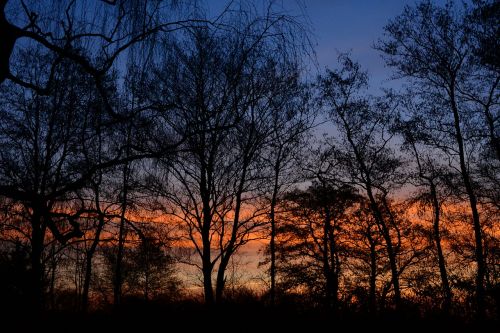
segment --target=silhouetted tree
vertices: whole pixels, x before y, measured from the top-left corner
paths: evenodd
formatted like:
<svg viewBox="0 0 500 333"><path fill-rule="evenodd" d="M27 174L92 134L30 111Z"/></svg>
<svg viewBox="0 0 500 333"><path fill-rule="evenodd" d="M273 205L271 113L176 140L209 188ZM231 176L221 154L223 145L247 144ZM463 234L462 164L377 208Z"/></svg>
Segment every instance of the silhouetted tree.
<svg viewBox="0 0 500 333"><path fill-rule="evenodd" d="M428 205L432 207L432 236L434 243L437 256L438 264L441 280L442 290L444 297L443 309L447 312L449 311L452 303L452 292L446 267L446 261L443 250L441 231L441 218L442 214L441 209L443 201L440 197L439 188L443 186L443 180L446 176L447 171L445 167L437 163L435 160L437 156L430 155L429 152L422 152L422 146L418 143L426 140L425 136L419 136L419 126L412 121L406 122L402 121L397 128L401 133L405 141L403 146L410 154L416 164L416 168L412 183L416 185L424 188L417 196L414 200L421 203L424 206Z"/></svg>
<svg viewBox="0 0 500 333"><path fill-rule="evenodd" d="M274 84L276 90L273 94L275 101L271 106L272 110L270 134L262 158L265 164L270 171L269 182L265 188L268 192L269 208L270 236L269 244L270 276L270 300L272 307L276 302L276 233L278 221L278 211L279 199L285 191L299 181L301 176L297 163L308 139L310 131L314 124L314 115L312 111L309 87L297 81L298 74L296 66L283 68L284 72Z"/></svg>
<svg viewBox="0 0 500 333"><path fill-rule="evenodd" d="M362 95L363 91L367 86L367 74L346 55L340 55L339 60L342 67L338 70L332 71L328 70L325 76L320 77L318 85L320 96L320 101L329 117L339 134L332 144L339 166L344 169L350 183L358 185L365 193L369 200L371 209L380 232L384 239L390 264L395 305L400 306L401 296L397 258L398 244L393 238L399 234L395 217L388 202L389 191L403 182L398 171L401 163L389 146L393 136L388 132L392 108L390 100L372 101L367 97Z"/></svg>
<svg viewBox="0 0 500 333"><path fill-rule="evenodd" d="M215 29L207 25L190 28L178 41L167 41L164 60L153 79L158 84L150 96L166 125L163 134L187 137L175 159L165 159L160 162L170 174L172 184L156 184L156 191L170 201L171 213L184 222L186 238L191 241L201 261L200 269L203 274L205 300L208 304L222 300L225 281L225 272L232 256L239 248L257 235L255 231L264 224L257 217L265 213L253 205L255 192L262 177L260 155L267 141L273 113L276 109L275 92L287 82L295 85L296 73L287 73L280 67L288 58L283 51L287 44L292 50L294 44L290 43L289 35L295 27L285 16L275 15L271 10L261 17L251 10L241 10L233 17L228 18L228 24L235 30ZM217 272L214 296L212 275L216 267ZM276 29L281 29L277 40ZM284 59L277 59L276 54Z"/></svg>
<svg viewBox="0 0 500 333"><path fill-rule="evenodd" d="M35 91L39 94L50 93L55 71L61 61L70 62L92 79L96 89L99 93L104 107L111 115L118 116L113 108L107 78L132 48L144 47L150 50L157 36L183 27L192 22L175 16L176 12L173 5L179 5L183 2L155 0L138 1L134 0L115 1L95 0L75 1L71 0L57 1L24 1L2 0L0 6L0 83L8 80L18 85ZM35 81L10 65L12 59L17 58L17 53L25 47L34 45L50 56L51 63L47 64L49 74L45 81ZM19 42L26 39L27 43Z"/></svg>
<svg viewBox="0 0 500 333"><path fill-rule="evenodd" d="M476 57L473 32L475 27L469 22L470 10L448 2L443 8L428 2L424 2L414 7L407 7L401 15L397 17L385 27L386 35L377 46L383 53L388 65L394 68L399 76L408 78L418 90L417 98L432 101L428 108L420 111L430 116L421 117L426 122L423 126L434 139L435 146L446 153L462 179L462 185L469 202L475 239L475 251L477 267L476 286L478 316L485 315L485 293L484 282L486 270L483 243L483 234L478 203L477 187L475 183L473 167L477 159L474 149L486 139L491 147L498 150L498 117L492 116L492 112L498 112L498 93L499 73L482 66ZM485 133L478 136L472 133ZM474 126L481 123L485 126Z"/></svg>
<svg viewBox="0 0 500 333"><path fill-rule="evenodd" d="M325 305L335 311L338 307L339 289L342 255L342 247L339 234L344 228L343 224L349 209L358 198L355 189L346 185L340 185L336 186L322 178L314 180L313 184L305 191L297 190L286 195L283 204L290 215L286 223L279 227L280 251L280 269L284 285L295 288L306 287L309 292L317 292L316 288L320 290L320 295L325 301Z"/></svg>
<svg viewBox="0 0 500 333"><path fill-rule="evenodd" d="M34 301L40 307L42 303L43 278L42 255L48 230L58 240L63 243L74 237L82 236L77 220L84 211L84 206L77 200L71 200L72 186L82 169L80 164L83 158L81 151L81 138L91 136L92 129L86 126L84 118L92 108L83 103L83 99L91 99L93 91L87 78L76 70L70 63L61 63L54 75L54 88L50 96L42 96L12 85L3 86L0 133L0 140L4 148L0 153L0 194L22 206L30 223L30 236ZM30 63L38 63L43 66L43 55L34 50L20 59L20 66ZM43 80L43 71L32 70L32 80Z"/></svg>

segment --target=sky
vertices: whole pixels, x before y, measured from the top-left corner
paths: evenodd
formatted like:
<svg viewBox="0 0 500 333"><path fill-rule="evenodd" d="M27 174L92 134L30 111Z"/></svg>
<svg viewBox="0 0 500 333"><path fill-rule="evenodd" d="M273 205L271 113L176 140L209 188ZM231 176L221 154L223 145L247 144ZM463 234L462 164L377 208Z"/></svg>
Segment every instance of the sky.
<svg viewBox="0 0 500 333"><path fill-rule="evenodd" d="M386 68L379 52L373 49L374 43L383 36L383 28L391 18L395 17L403 11L405 5L414 5L416 0L305 0L306 10L312 25L313 34L317 42L316 52L321 71L326 67L332 68L336 66L336 59L339 52L350 52L353 59L358 61L369 73L371 77L371 85L376 89L382 85L387 85L390 77L390 69Z"/></svg>
<svg viewBox="0 0 500 333"><path fill-rule="evenodd" d="M379 52L373 49L374 43L383 36L383 28L391 18L395 17L401 13L406 5L415 5L418 0L281 0L280 4L293 15L301 14L296 3L302 3L311 26L312 35L320 71L326 67L335 68L338 52L350 52L352 58L360 63L364 69L369 71L371 87L370 92L375 94L383 86L387 87L394 86L394 82L390 80L391 70L385 67ZM227 0L210 0L208 5L211 13L215 13L226 4ZM442 4L446 0L438 0L434 2Z"/></svg>

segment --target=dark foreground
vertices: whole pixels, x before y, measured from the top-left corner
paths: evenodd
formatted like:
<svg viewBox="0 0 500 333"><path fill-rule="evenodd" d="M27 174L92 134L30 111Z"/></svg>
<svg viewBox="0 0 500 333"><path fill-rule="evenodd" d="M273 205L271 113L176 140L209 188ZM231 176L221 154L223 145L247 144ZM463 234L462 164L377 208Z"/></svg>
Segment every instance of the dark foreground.
<svg viewBox="0 0 500 333"><path fill-rule="evenodd" d="M43 314L33 315L26 313L2 313L0 332L171 332L328 332L485 332L497 332L499 327L498 321L492 320L481 322L463 319L458 317L430 316L424 318L414 313L387 313L376 316L348 313L334 314L319 310L298 310L284 307L273 309L260 305L225 305L208 308L199 304L187 303L172 305L147 304L143 303L124 306L118 310L98 311L88 314L69 312L48 312Z"/></svg>

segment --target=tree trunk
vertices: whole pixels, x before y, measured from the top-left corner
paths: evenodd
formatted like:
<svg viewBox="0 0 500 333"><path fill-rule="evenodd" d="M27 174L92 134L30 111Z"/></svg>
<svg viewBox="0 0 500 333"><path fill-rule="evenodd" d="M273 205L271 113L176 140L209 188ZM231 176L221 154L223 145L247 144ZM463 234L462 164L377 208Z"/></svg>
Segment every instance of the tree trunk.
<svg viewBox="0 0 500 333"><path fill-rule="evenodd" d="M440 222L440 208L435 185L431 180L430 187L431 195L433 207L434 214L433 229L434 239L436 247L437 252L439 269L442 283L442 287L444 296L444 300L443 309L448 313L451 307L452 295L446 268L446 264L441 244L440 230L439 226Z"/></svg>
<svg viewBox="0 0 500 333"><path fill-rule="evenodd" d="M369 289L369 307L371 314L375 314L377 309L376 302L376 286L377 266L376 247L376 243L372 236L371 231L371 227L368 227L367 234L368 241L370 245L370 266Z"/></svg>
<svg viewBox="0 0 500 333"><path fill-rule="evenodd" d="M121 302L123 279L122 265L123 261L124 252L125 234L125 225L126 219L125 215L127 210L128 180L129 168L128 163L125 163L123 171L123 185L121 209L119 230L118 245L116 260L115 272L114 295L114 306L119 306Z"/></svg>
<svg viewBox="0 0 500 333"><path fill-rule="evenodd" d="M401 298L398 269L397 266L396 253L395 253L389 231L379 207L375 199L372 189L372 184L369 172L362 156L359 151L358 147L354 142L351 130L342 112L340 115L346 130L347 139L353 150L356 158L360 172L365 178L364 183L368 197L369 197L371 210L377 225L386 243L387 252L389 259L392 279L392 283L394 288L394 301L397 310L400 306Z"/></svg>
<svg viewBox="0 0 500 333"><path fill-rule="evenodd" d="M92 274L92 261L98 245L100 241L100 236L102 229L104 225L104 216L101 212L99 215L99 221L93 241L90 248L86 253L85 272L83 287L82 298L82 303L81 307L83 312L88 312L89 294L90 285Z"/></svg>
<svg viewBox="0 0 500 333"><path fill-rule="evenodd" d="M325 210L325 214L323 242L323 268L326 281L327 301L327 306L335 311L336 310L338 289L338 278L336 270L336 264L335 241L331 224L331 214L330 210L326 206Z"/></svg>
<svg viewBox="0 0 500 333"><path fill-rule="evenodd" d="M217 303L221 303L223 299L223 294L225 286L226 281L225 272L229 263L229 260L232 254L226 252L226 253L221 259L218 269L216 281L216 289L215 298Z"/></svg>
<svg viewBox="0 0 500 333"><path fill-rule="evenodd" d="M202 268L203 277L204 295L205 303L208 305L214 305L214 296L212 282L212 272L213 266L211 262L210 255L211 255L210 250L210 243L206 244L203 249Z"/></svg>
<svg viewBox="0 0 500 333"><path fill-rule="evenodd" d="M270 241L270 278L271 282L270 291L270 302L272 307L274 307L276 303L276 238L276 222L275 211L277 203L277 198L279 187L279 177L281 154L281 149L278 154L274 169L274 181L272 197L271 196L270 217L271 230Z"/></svg>
<svg viewBox="0 0 500 333"><path fill-rule="evenodd" d="M223 292L225 285L226 281L225 272L229 263L230 258L234 254L236 250L237 232L239 227L240 217L242 202L242 197L244 189L244 185L246 180L246 174L249 163L249 158L244 158L243 164L243 168L241 176L236 194L236 203L234 213L234 218L232 228L231 237L228 243L227 243L225 252L221 254L221 260L218 269L217 277L216 282L216 302L222 302L223 298Z"/></svg>
<svg viewBox="0 0 500 333"><path fill-rule="evenodd" d="M55 294L55 279L57 267L57 263L55 255L55 247L56 243L54 241L51 246L51 259L50 264L51 262L50 273L50 287L49 292L50 308L51 310L55 310L56 305Z"/></svg>
<svg viewBox="0 0 500 333"><path fill-rule="evenodd" d="M455 86L452 84L450 88L450 100L454 118L455 136L459 150L460 170L466 192L468 196L472 215L473 228L475 237L475 254L477 266L476 281L476 296L478 316L480 318L484 317L485 313L485 292L484 281L486 269L485 264L483 249L482 233L479 214L477 207L477 199L474 192L470 176L465 159L466 152L464 146L463 137L461 132L459 111L456 102L454 92Z"/></svg>
<svg viewBox="0 0 500 333"><path fill-rule="evenodd" d="M6 5L9 0L0 0L0 84L7 78L10 73L9 63L10 57L13 51L15 43L18 37L20 37L18 33L18 29L9 23L5 15L5 9Z"/></svg>
<svg viewBox="0 0 500 333"><path fill-rule="evenodd" d="M44 241L44 235L41 224L41 217L39 214L38 209L34 208L31 220L32 233L31 238L31 267L32 293L31 297L32 301L32 306L34 311L39 311L43 310L43 283L44 275L42 263L42 257Z"/></svg>
<svg viewBox="0 0 500 333"><path fill-rule="evenodd" d="M200 159L202 163L200 183L200 193L202 201L202 210L203 214L201 223L202 223L201 229L202 245L202 265L203 283L205 304L210 306L215 303L212 281L213 264L211 258L211 235L210 235L212 220L212 215L210 201L210 190L209 185L211 182L211 170L212 172L211 164L204 163L204 159L203 155Z"/></svg>
<svg viewBox="0 0 500 333"><path fill-rule="evenodd" d="M389 259L392 281L394 289L394 301L397 310L400 306L401 298L398 269L397 266L396 253L395 253L389 231L384 219L375 199L370 184L367 187L367 193L371 204L371 208L378 225L383 237L386 244L387 252Z"/></svg>
<svg viewBox="0 0 500 333"><path fill-rule="evenodd" d="M490 111L490 107L492 99L500 81L500 76L498 76L490 92L489 102L484 107L484 112L489 132L489 136L490 142L496 154L496 158L500 161L500 138L496 135L495 130L494 117Z"/></svg>

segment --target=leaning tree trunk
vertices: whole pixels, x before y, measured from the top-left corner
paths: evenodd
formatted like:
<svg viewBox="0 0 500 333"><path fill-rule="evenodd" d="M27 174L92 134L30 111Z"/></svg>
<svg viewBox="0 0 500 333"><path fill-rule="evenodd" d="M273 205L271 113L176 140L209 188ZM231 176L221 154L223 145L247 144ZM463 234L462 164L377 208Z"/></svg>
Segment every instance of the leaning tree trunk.
<svg viewBox="0 0 500 333"><path fill-rule="evenodd" d="M397 264L396 254L393 247L392 241L389 230L381 212L378 206L372 191L371 186L367 186L367 191L371 206L372 211L374 215L375 220L380 230L386 244L387 254L389 259L391 274L392 282L394 289L394 300L396 309L399 309L401 301L401 296L399 280L399 275L398 271Z"/></svg>
<svg viewBox="0 0 500 333"><path fill-rule="evenodd" d="M452 294L450 286L446 267L446 263L443 252L441 243L440 228L440 207L435 184L431 181L430 185L430 189L434 215L433 222L433 234L438 258L438 262L442 284L442 287L444 295L444 302L443 307L445 312L449 312L451 305L452 298Z"/></svg>
<svg viewBox="0 0 500 333"><path fill-rule="evenodd" d="M481 319L485 314L485 290L484 283L486 268L483 250L482 232L481 227L479 214L477 206L477 199L475 194L467 165L465 159L466 152L465 151L463 137L460 124L460 117L458 107L456 103L454 92L455 87L452 85L450 88L450 96L451 108L453 112L454 120L455 136L459 151L460 170L466 192L468 196L470 208L471 208L473 227L475 239L475 254L477 266L476 281L476 296L478 316Z"/></svg>
<svg viewBox="0 0 500 333"><path fill-rule="evenodd" d="M236 203L234 211L234 218L232 226L231 236L226 246L226 251L221 256L221 261L218 268L216 283L216 301L220 303L223 299L223 292L225 287L226 279L225 273L229 263L231 256L235 253L239 227L240 227L240 215L242 207L244 187L246 181L246 177L250 159L250 158L247 154L243 159L242 171L236 194Z"/></svg>

